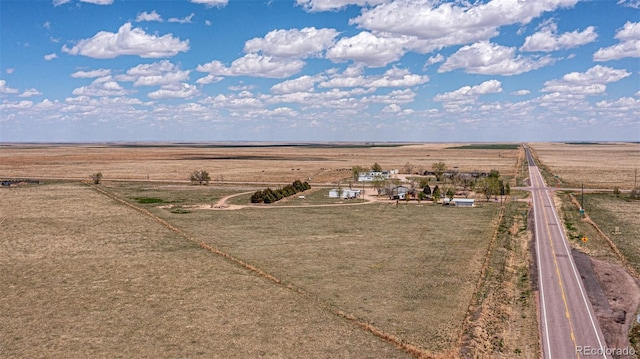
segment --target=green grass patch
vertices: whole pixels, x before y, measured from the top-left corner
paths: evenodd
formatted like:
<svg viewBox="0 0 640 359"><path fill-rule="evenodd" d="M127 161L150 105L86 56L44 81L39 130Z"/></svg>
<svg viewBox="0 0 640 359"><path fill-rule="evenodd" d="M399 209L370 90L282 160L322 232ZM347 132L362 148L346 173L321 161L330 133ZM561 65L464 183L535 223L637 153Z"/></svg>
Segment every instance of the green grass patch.
<svg viewBox="0 0 640 359"><path fill-rule="evenodd" d="M164 203L164 200L160 198L152 197L134 197L134 200L139 203L142 204L147 204Z"/></svg>

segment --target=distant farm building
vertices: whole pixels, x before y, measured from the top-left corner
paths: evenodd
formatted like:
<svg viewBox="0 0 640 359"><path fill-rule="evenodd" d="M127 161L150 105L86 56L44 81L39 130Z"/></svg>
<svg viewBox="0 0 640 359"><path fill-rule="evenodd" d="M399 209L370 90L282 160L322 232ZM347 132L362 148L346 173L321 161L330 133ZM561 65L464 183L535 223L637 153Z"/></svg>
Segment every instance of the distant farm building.
<svg viewBox="0 0 640 359"><path fill-rule="evenodd" d="M329 197L332 198L336 198L351 199L360 197L361 193L361 190L345 189L331 189L329 192Z"/></svg>
<svg viewBox="0 0 640 359"><path fill-rule="evenodd" d="M474 199L460 198L455 198L451 200L448 199L450 198L444 198L443 201L445 205L450 204L448 205L453 205L457 207L474 207L475 201Z"/></svg>
<svg viewBox="0 0 640 359"><path fill-rule="evenodd" d="M371 182L377 180L382 180L387 179L391 176L390 175L389 171L370 171L366 172L360 172L358 176L358 181L363 182Z"/></svg>

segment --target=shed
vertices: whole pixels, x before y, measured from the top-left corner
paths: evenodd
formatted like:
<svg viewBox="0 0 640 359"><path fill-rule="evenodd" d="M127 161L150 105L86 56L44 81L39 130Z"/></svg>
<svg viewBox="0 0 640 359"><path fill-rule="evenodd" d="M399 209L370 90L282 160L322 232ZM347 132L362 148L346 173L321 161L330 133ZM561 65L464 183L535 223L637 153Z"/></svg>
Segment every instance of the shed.
<svg viewBox="0 0 640 359"><path fill-rule="evenodd" d="M456 207L474 207L475 199L458 198L454 198L452 201Z"/></svg>

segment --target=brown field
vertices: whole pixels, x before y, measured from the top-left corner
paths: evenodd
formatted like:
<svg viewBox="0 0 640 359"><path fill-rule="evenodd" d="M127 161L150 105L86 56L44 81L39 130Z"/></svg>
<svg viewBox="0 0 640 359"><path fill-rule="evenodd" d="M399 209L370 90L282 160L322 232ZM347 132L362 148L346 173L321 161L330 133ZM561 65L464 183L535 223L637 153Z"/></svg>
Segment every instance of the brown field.
<svg viewBox="0 0 640 359"><path fill-rule="evenodd" d="M407 357L407 351L443 357L455 356L461 343L489 354L501 349L494 341L504 336L507 347L535 357L537 338L529 333L519 338L516 331L462 338L468 319L470 302L480 309L500 303L514 303L510 295L532 298L526 286L500 294L500 299L484 301L475 294L488 247L497 225L498 204L486 203L476 209L446 208L429 204L380 203L299 208L297 198L282 202L270 209L206 210L223 197L263 187L228 182L288 182L307 175L322 183L350 177L349 167L377 162L386 168L402 168L406 162L429 169L434 162L443 161L464 171L497 169L507 175L514 171L518 150L448 149L448 144L369 148L277 147L245 148L90 146L10 146L0 148L0 173L6 177L47 178L44 184L0 188L0 289L0 347L5 357L146 357L171 356L236 357ZM500 240L489 264L489 273L517 260L508 278L490 278L490 287L502 288L501 280L516 285L527 253L503 256L513 245ZM106 181L100 187L136 207L149 211L148 215L75 181L56 181L51 179L84 179L97 170L104 172ZM207 169L214 179L222 173L226 185L194 186L163 181L184 181L192 169ZM493 331L503 327L494 318L529 316L531 308L517 303L509 312L481 317ZM335 204L317 188L310 191L305 204ZM235 258L230 260L202 248L211 246ZM246 201L249 195L242 195L229 202ZM157 203L143 204L147 198Z"/></svg>
<svg viewBox="0 0 640 359"><path fill-rule="evenodd" d="M7 189L0 191L1 240L0 263L0 356L7 358L44 357L289 357L408 357L405 353L288 289L274 284L210 253L170 231L153 220L102 195L81 184L59 184Z"/></svg>
<svg viewBox="0 0 640 359"><path fill-rule="evenodd" d="M221 178L226 182L270 182L289 183L296 179L312 178L312 182L331 182L350 177L350 167L357 165L368 167L377 162L385 169L401 169L407 161L417 169L429 170L434 162L443 161L452 169L455 165L462 171L498 169L501 173L512 175L518 150L468 149L447 149L460 144L421 144L392 147L288 147L284 146L268 147L210 147L206 145L162 146L139 146L125 145L117 146L95 145L16 145L0 147L0 173L5 176L36 178L37 177L86 179L92 173L100 171L104 174L104 179L169 180L176 181L187 180L192 171L206 169L214 180Z"/></svg>
<svg viewBox="0 0 640 359"><path fill-rule="evenodd" d="M634 143L573 144L555 143L535 143L530 145L544 165L548 166L554 175L558 175L566 187L580 188L580 183L584 183L586 188L612 189L616 187L628 190L633 188L635 171L640 169L640 144Z"/></svg>

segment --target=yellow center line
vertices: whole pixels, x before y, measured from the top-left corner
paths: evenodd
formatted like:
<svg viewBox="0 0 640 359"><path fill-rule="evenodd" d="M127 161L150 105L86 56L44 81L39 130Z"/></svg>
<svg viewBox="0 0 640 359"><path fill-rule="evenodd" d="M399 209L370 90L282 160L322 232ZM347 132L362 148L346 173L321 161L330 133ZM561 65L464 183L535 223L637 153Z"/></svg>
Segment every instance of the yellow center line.
<svg viewBox="0 0 640 359"><path fill-rule="evenodd" d="M558 283L560 287L561 291L561 295L565 306L565 313L569 323L570 329L570 334L571 338L574 343L574 348L577 348L577 344L573 328L571 317L569 311L564 289L558 264L555 249L553 243L547 215L545 210L541 210L543 215L545 223L547 223L546 227L546 231L549 239L549 241L558 279ZM576 349L576 358L580 358L579 354ZM543 208L544 204L543 202L542 205L540 208ZM559 226L559 222L555 225ZM558 227L559 231L561 229ZM566 255L571 255L570 253Z"/></svg>

